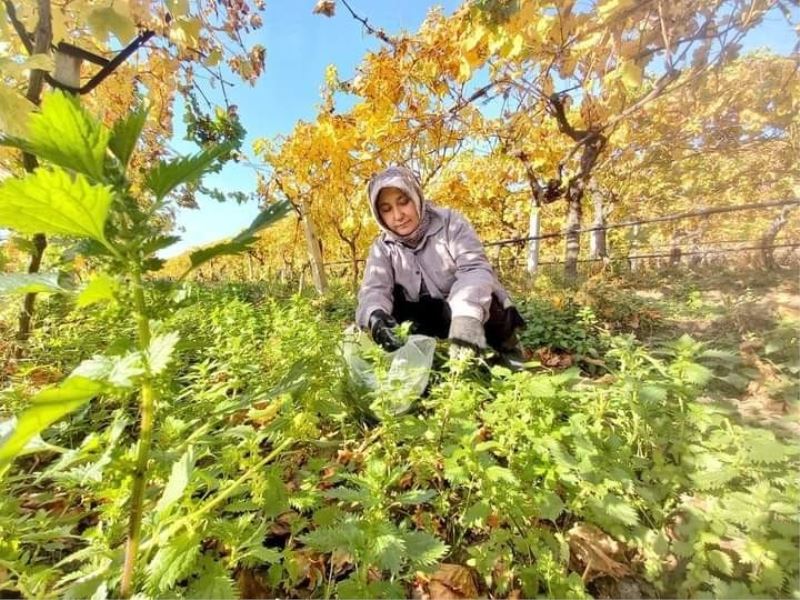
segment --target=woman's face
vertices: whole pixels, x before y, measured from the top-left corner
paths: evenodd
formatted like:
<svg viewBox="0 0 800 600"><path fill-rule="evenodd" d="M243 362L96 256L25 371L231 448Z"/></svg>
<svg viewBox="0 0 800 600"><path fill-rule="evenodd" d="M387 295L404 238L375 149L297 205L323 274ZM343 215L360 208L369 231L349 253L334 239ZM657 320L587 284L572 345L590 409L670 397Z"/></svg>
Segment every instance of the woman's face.
<svg viewBox="0 0 800 600"><path fill-rule="evenodd" d="M400 236L408 235L415 231L419 224L420 219L414 202L399 188L387 187L380 190L377 201L377 211L384 223L391 231Z"/></svg>

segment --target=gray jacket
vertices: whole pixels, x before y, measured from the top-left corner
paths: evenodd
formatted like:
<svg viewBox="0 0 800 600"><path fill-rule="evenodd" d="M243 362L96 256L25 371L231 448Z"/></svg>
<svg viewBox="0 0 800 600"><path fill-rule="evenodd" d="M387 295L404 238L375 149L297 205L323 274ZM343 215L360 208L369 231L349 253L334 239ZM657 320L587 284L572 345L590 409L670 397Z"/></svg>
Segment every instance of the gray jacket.
<svg viewBox="0 0 800 600"><path fill-rule="evenodd" d="M477 235L466 219L458 212L428 204L432 220L421 241L413 248L405 245L384 231L371 246L359 295L356 316L357 325L364 329L368 328L368 320L373 311L381 309L391 314L393 307L393 289L396 284L402 286L408 301L418 302L422 279L431 297L447 300L453 317L466 316L476 318L484 322L488 319L492 294L496 295L504 307L511 306L510 298L497 279Z"/></svg>

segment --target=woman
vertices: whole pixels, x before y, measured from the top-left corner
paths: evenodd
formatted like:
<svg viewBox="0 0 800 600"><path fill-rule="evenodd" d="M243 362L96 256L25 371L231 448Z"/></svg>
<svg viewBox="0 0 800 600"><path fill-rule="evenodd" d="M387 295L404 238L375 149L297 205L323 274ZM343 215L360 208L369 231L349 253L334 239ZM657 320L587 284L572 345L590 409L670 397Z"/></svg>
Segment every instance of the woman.
<svg viewBox="0 0 800 600"><path fill-rule="evenodd" d="M401 321L413 321L412 331L449 340L457 345L480 349L490 346L501 352L513 351L517 344L515 330L525 324L506 292L497 279L474 230L464 217L455 211L434 206L425 201L417 177L406 167L393 166L374 176L368 186L369 207L383 233L372 243L359 295L356 320L360 328L369 330L374 341L390 352L403 345L391 330Z"/></svg>

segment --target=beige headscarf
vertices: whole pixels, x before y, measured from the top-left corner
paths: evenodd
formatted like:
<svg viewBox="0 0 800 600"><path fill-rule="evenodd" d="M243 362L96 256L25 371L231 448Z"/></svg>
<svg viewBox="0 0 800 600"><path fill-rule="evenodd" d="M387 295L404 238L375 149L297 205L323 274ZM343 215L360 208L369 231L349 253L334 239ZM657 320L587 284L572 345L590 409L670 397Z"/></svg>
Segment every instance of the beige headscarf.
<svg viewBox="0 0 800 600"><path fill-rule="evenodd" d="M430 223L430 212L424 198L419 181L416 176L410 169L400 166L391 166L374 176L370 181L367 188L371 212L376 221L383 231L391 238L408 246L415 247L423 237ZM404 236L399 235L390 230L383 221L377 207L377 202L380 191L388 187L397 188L404 192L414 204L420 218L418 226L413 232Z"/></svg>

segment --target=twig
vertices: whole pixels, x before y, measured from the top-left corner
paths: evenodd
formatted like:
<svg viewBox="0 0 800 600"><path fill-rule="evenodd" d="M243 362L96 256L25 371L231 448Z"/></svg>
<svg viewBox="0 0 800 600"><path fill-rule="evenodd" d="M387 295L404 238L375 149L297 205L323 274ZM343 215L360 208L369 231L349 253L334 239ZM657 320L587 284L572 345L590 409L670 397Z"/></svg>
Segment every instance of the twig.
<svg viewBox="0 0 800 600"><path fill-rule="evenodd" d="M360 17L350 6L346 0L341 0L344 5L349 11L353 18L362 23L363 27L367 30L368 33L376 37L396 49L396 41L389 36L383 29L376 29L369 24L366 18Z"/></svg>
<svg viewBox="0 0 800 600"><path fill-rule="evenodd" d="M18 18L16 14L16 10L13 4L10 0L4 0L4 4L6 9L6 13L20 39L29 55L34 54L34 50L32 38L33 36L27 32L22 22Z"/></svg>

